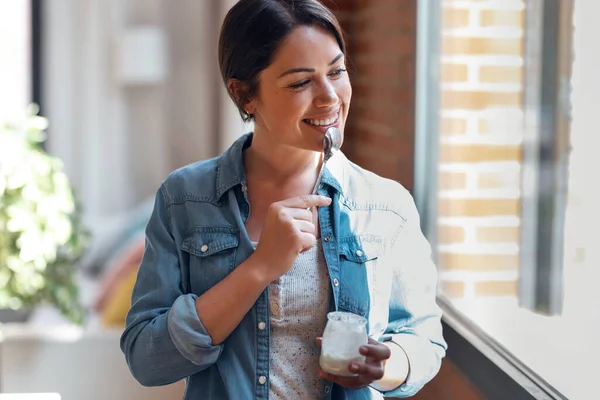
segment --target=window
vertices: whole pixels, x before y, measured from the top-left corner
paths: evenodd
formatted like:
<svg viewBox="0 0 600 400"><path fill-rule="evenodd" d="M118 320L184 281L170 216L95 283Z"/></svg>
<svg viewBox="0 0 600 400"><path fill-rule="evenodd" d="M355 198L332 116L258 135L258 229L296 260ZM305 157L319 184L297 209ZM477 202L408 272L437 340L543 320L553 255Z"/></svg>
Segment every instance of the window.
<svg viewBox="0 0 600 400"><path fill-rule="evenodd" d="M587 399L595 390L595 369L600 352L594 342L600 335L600 290L600 256L591 226L598 220L597 199L600 194L592 174L600 165L600 157L593 155L600 142L596 131L600 86L596 73L600 53L594 43L600 27L594 17L600 10L599 2L572 1L514 0L459 1L441 0L423 2L419 31L419 58L424 67L419 68L417 175L415 193L440 271L440 300L465 317L540 379L570 399Z"/></svg>
<svg viewBox="0 0 600 400"><path fill-rule="evenodd" d="M23 113L27 105L31 100L31 71L30 64L31 60L30 47L31 38L30 31L30 0L12 0L8 1L0 1L0 50L0 99L0 121L13 118Z"/></svg>

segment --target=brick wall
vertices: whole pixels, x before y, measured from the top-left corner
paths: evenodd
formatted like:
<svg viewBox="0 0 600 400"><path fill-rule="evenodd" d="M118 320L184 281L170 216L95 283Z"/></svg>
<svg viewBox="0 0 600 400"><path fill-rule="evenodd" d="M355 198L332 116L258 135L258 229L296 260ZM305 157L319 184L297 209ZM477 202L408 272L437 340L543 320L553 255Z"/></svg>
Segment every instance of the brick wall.
<svg viewBox="0 0 600 400"><path fill-rule="evenodd" d="M353 86L353 99L346 134L344 150L348 157L363 167L381 175L400 181L408 188L413 187L415 88L414 84L416 55L415 42L416 18L416 0L329 0L323 2L335 10L348 36L349 41L350 75Z"/></svg>
<svg viewBox="0 0 600 400"><path fill-rule="evenodd" d="M443 0L441 56L442 67L440 131L439 243L438 250L442 293L455 298L473 298L483 296L516 296L517 287L519 225L520 171L522 132L523 48L524 0L483 0L460 1Z"/></svg>

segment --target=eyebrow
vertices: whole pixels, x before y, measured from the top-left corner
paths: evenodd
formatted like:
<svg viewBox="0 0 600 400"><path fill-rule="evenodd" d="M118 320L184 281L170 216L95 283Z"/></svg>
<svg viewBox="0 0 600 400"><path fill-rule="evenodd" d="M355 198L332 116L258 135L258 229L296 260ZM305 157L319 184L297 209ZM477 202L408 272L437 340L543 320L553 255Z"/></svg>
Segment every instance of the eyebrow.
<svg viewBox="0 0 600 400"><path fill-rule="evenodd" d="M293 68L281 74L278 78L278 79L290 74L302 72L315 72L315 68ZM329 64L330 67L343 57L343 55L341 52L340 54L333 59Z"/></svg>

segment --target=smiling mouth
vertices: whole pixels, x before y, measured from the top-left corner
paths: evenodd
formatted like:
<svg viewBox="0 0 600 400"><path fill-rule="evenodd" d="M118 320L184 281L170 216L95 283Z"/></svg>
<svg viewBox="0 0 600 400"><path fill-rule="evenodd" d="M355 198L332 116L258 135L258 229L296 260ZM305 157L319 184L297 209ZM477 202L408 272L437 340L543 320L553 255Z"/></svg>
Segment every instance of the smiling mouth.
<svg viewBox="0 0 600 400"><path fill-rule="evenodd" d="M340 110L338 110L338 112L333 116L328 118L322 119L307 119L301 120L304 122L308 124L308 125L317 126L327 126L332 125L338 122L340 117Z"/></svg>

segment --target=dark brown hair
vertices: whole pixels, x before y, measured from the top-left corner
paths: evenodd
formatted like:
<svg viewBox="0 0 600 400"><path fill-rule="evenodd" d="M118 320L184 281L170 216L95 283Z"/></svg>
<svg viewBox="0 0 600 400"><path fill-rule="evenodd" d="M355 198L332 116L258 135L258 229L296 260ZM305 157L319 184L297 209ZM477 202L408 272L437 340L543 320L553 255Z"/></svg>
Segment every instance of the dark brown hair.
<svg viewBox="0 0 600 400"><path fill-rule="evenodd" d="M220 33L218 49L220 70L226 88L232 78L242 83L234 94L228 87L229 94L236 105L244 121L253 120L253 115L248 113L244 108L257 94L258 84L258 75L271 64L274 55L278 49L280 44L293 29L299 26L318 26L330 32L335 37L342 52L346 55L346 46L342 29L335 15L326 7L317 0L239 0L230 10L224 20Z"/></svg>

